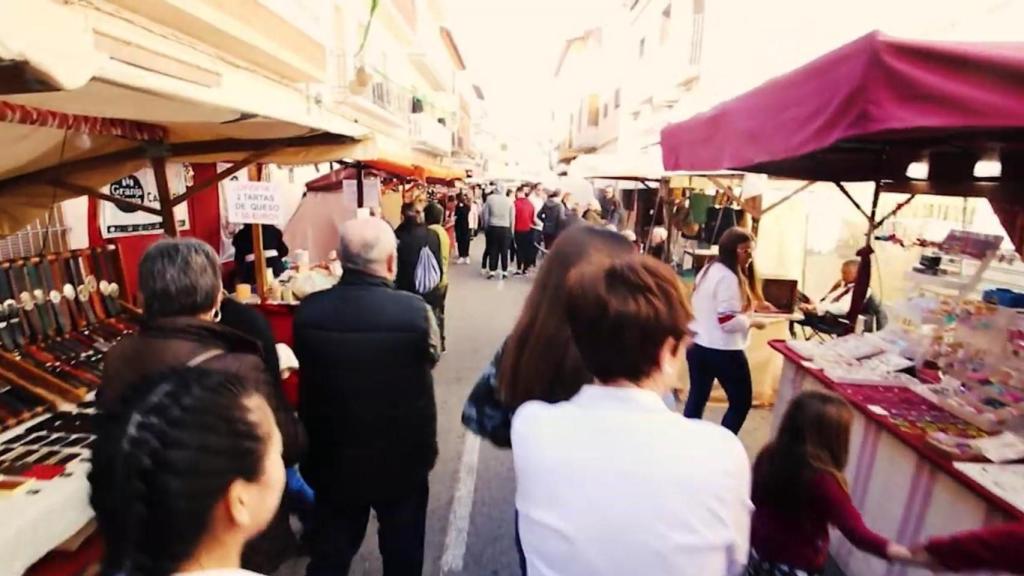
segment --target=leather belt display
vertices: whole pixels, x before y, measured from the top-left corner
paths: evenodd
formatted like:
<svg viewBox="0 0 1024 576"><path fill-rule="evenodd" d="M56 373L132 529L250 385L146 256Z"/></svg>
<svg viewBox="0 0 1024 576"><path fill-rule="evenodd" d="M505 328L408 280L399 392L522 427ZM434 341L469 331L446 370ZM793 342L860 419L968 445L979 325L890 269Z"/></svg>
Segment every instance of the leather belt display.
<svg viewBox="0 0 1024 576"><path fill-rule="evenodd" d="M93 272L98 281L98 288L109 316L113 317L118 315L120 311L117 301L119 294L119 287L109 268L107 256L108 252L105 248L99 248L91 254L92 258L91 260Z"/></svg>
<svg viewBox="0 0 1024 576"><path fill-rule="evenodd" d="M98 292L98 281L93 272L89 259L89 255L88 251L82 251L75 259L76 264L78 265L82 275L83 283L88 292L90 301L97 317L101 319L106 319L107 315L103 301L102 295Z"/></svg>
<svg viewBox="0 0 1024 576"><path fill-rule="evenodd" d="M33 339L40 340L44 337L45 333L42 317L39 311L35 306L34 301L29 291L24 269L21 267L12 265L7 269L13 290L16 295L20 307L28 321L28 324L31 329Z"/></svg>
<svg viewBox="0 0 1024 576"><path fill-rule="evenodd" d="M40 277L42 282L43 288L49 301L49 305L53 310L62 334L68 334L74 329L71 314L61 293L58 289L53 277L53 273L47 260L43 259L33 260L32 264L36 272Z"/></svg>
<svg viewBox="0 0 1024 576"><path fill-rule="evenodd" d="M25 260L21 265L24 270L32 296L37 309L42 317L45 334L51 337L55 336L57 332L57 325L56 314L45 290L39 272L33 264Z"/></svg>
<svg viewBox="0 0 1024 576"><path fill-rule="evenodd" d="M91 306L89 294L75 256L68 254L64 259L64 264L66 267L70 281L74 287L78 308L86 320L87 324L96 324L97 320L96 316Z"/></svg>
<svg viewBox="0 0 1024 576"><path fill-rule="evenodd" d="M0 340L6 350L13 351L24 343L23 327L21 323L20 315L6 271L0 268Z"/></svg>
<svg viewBox="0 0 1024 576"><path fill-rule="evenodd" d="M63 264L59 256L50 256L48 260L54 287L60 292L63 302L71 321L76 328L81 329L85 327L86 323L78 307L77 297L74 285L65 279L65 272Z"/></svg>

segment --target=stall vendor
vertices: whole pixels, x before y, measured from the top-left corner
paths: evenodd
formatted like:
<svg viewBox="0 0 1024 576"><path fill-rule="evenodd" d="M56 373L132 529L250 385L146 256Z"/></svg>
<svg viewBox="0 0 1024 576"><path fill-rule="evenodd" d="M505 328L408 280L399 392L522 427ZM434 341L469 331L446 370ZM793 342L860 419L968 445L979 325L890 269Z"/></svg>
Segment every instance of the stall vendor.
<svg viewBox="0 0 1024 576"><path fill-rule="evenodd" d="M232 241L235 251L236 282L253 284L255 280L255 261L252 225L246 224L234 237ZM283 239L283 233L279 228L269 225L262 225L263 250L267 268L272 271L275 278L281 275L286 270L282 259L288 255L289 250Z"/></svg>
<svg viewBox="0 0 1024 576"><path fill-rule="evenodd" d="M859 267L859 260L852 259L844 262L841 268L841 276L826 295L817 302L813 302L805 295L801 293L798 298L802 301L799 307L805 318L797 323L825 333L837 333L845 330L845 319L851 307L854 289ZM870 290L865 297L870 297Z"/></svg>

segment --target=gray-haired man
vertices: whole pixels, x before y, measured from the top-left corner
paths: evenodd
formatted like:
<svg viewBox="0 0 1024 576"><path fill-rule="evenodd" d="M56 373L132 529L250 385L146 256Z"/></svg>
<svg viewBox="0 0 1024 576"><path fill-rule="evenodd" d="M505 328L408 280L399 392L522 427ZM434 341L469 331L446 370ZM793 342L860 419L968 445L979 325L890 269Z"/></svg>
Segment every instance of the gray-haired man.
<svg viewBox="0 0 1024 576"><path fill-rule="evenodd" d="M395 235L384 221L373 218L350 221L342 227L339 256L345 273L334 288L308 296L300 305L294 320L295 348L301 367L300 414L308 429L311 449L301 471L317 494L309 576L346 574L363 540L371 508L380 523L380 549L387 575L422 574L429 473L437 458L436 411L431 370L439 359L440 341L434 315L420 296L393 288L397 262Z"/></svg>

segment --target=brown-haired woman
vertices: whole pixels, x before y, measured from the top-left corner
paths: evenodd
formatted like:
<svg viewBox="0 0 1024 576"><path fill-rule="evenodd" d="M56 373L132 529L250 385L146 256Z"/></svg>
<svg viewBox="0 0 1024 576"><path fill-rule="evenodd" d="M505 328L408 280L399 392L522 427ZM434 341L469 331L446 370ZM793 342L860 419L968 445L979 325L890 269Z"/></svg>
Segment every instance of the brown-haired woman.
<svg viewBox="0 0 1024 576"><path fill-rule="evenodd" d="M682 418L666 406L661 396L675 385L689 339L690 313L677 276L666 264L638 254L611 262L581 267L567 277L566 317L584 366L595 377L568 401L552 404L533 400L522 405L513 417L512 438L522 543L530 574L609 576L631 573L706 576L733 576L747 562L750 514L750 461L736 436L715 424Z"/></svg>
<svg viewBox="0 0 1024 576"><path fill-rule="evenodd" d="M558 236L558 241L544 259L514 329L478 380L464 406L461 422L471 431L489 440L498 447L511 448L511 418L516 409L527 401L559 402L570 398L592 379L582 363L565 320L566 290L565 278L582 264L597 265L633 255L633 245L618 233L589 225L581 225L567 230ZM517 544L522 572L526 574L525 561L519 541L517 521Z"/></svg>
<svg viewBox="0 0 1024 576"><path fill-rule="evenodd" d="M725 232L719 241L719 255L702 269L696 280L693 295L694 320L690 327L695 333L694 344L687 353L690 379L690 390L683 414L688 418L701 419L716 378L725 391L730 402L722 421L723 426L738 434L750 409L752 401L752 382L749 365L745 352L751 328L764 329L765 322L752 318L752 312L775 310L760 297L752 265L755 242L753 236L742 228L734 227Z"/></svg>
<svg viewBox="0 0 1024 576"><path fill-rule="evenodd" d="M762 450L755 462L753 477L753 501L756 509L753 517L751 539L752 550L747 576L774 576L778 574L795 574L798 570L813 575L824 571L829 546L829 527L834 526L856 547L870 554L887 559L910 560L910 553L906 548L872 532L866 525L851 500L843 471L847 463L853 413L846 401L834 394L810 390L796 397L786 411L775 439Z"/></svg>
<svg viewBox="0 0 1024 576"><path fill-rule="evenodd" d="M577 266L611 261L634 254L633 246L618 233L591 226L578 226L559 236L559 242L548 254L540 268L515 327L480 378L465 405L462 420L466 427L500 447L510 447L509 433L512 413L523 403L530 400L556 402L569 399L591 378L583 366L564 318L566 297L565 279Z"/></svg>

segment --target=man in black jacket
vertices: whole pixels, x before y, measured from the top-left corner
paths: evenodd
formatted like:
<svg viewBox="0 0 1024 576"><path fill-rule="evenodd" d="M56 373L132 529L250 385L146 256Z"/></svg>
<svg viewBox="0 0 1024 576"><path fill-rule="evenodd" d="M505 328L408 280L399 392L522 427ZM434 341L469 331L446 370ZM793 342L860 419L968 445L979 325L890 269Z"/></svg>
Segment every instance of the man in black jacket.
<svg viewBox="0 0 1024 576"><path fill-rule="evenodd" d="M309 451L301 471L316 492L316 509L307 576L345 575L362 542L371 509L376 511L385 576L419 576L422 572L429 473L437 458L436 415L432 370L440 355L440 340L433 314L421 297L394 289L397 255L395 236L384 221L373 218L349 221L342 227L339 255L344 271L341 281L332 289L310 295L301 303L294 320L295 349L301 366L300 415L308 429Z"/></svg>

